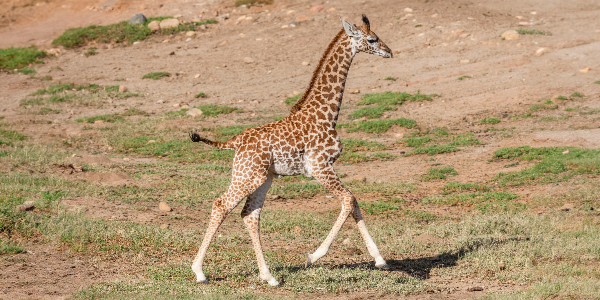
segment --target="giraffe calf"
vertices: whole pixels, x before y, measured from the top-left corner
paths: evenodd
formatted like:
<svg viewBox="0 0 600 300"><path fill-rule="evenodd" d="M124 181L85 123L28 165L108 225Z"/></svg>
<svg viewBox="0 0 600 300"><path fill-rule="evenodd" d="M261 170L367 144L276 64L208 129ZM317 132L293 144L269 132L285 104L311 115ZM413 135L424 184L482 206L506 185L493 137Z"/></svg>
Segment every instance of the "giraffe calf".
<svg viewBox="0 0 600 300"><path fill-rule="evenodd" d="M303 175L314 178L342 201L341 212L327 237L315 252L307 255L305 266L311 265L325 255L346 219L352 215L370 254L374 258L376 267L387 269L388 267L367 229L355 197L342 183L333 168L333 164L341 154L342 146L338 133L335 129L342 101L345 83L352 60L358 52L364 52L392 59L392 52L370 29L370 23L367 17L362 15L363 25L357 26L341 19L343 27L330 43L314 72L308 87L296 104L292 107L290 115L278 121L253 128L246 129L240 134L225 142L216 142L202 137L196 133L190 133L190 137L193 142L202 142L217 148L236 151L233 163L232 180L228 190L213 203L209 224L199 251L192 264L192 270L196 273L198 283L209 283L203 272L203 261L213 236L224 219L243 199L247 197L241 216L249 231L258 263L261 278L273 286L279 286L279 282L271 275L263 254L259 229L260 215L267 192L271 185L273 177Z"/></svg>

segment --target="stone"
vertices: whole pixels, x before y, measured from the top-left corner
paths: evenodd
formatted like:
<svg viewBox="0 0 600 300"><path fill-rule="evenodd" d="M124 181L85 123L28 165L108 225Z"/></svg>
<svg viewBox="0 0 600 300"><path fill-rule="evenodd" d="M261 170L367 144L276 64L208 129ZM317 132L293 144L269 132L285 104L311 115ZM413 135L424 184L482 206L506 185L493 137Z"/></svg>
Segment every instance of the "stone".
<svg viewBox="0 0 600 300"><path fill-rule="evenodd" d="M104 123L104 120L97 120L93 123L98 124Z"/></svg>
<svg viewBox="0 0 600 300"><path fill-rule="evenodd" d="M431 16L433 18L437 18L440 16L436 13Z"/></svg>
<svg viewBox="0 0 600 300"><path fill-rule="evenodd" d="M184 41L188 42L192 40L192 39L193 38L189 37Z"/></svg>
<svg viewBox="0 0 600 300"><path fill-rule="evenodd" d="M539 48L535 51L534 55L539 57L540 56L548 52L548 48L542 47L543 48Z"/></svg>
<svg viewBox="0 0 600 300"><path fill-rule="evenodd" d="M323 5L316 5L318 6L314 6L309 10L313 13L316 13L324 9Z"/></svg>
<svg viewBox="0 0 600 300"><path fill-rule="evenodd" d="M295 22L302 22L310 20L308 19L310 18L306 15L302 15L298 16L295 20L297 21Z"/></svg>
<svg viewBox="0 0 600 300"><path fill-rule="evenodd" d="M151 30L154 31L158 31L160 28L160 22L156 21L153 21L149 23L147 27Z"/></svg>
<svg viewBox="0 0 600 300"><path fill-rule="evenodd" d="M178 103L174 104L171 106L178 108L176 107L180 107L180 104Z"/></svg>
<svg viewBox="0 0 600 300"><path fill-rule="evenodd" d="M462 64L465 64L470 62L471 61L467 59L465 60L460 60L461 65Z"/></svg>
<svg viewBox="0 0 600 300"><path fill-rule="evenodd" d="M168 229L169 227L169 225L167 224L161 224L160 227L162 229Z"/></svg>
<svg viewBox="0 0 600 300"><path fill-rule="evenodd" d="M505 263L502 263L502 262L498 264L499 269L501 270L505 270L506 268L506 267Z"/></svg>
<svg viewBox="0 0 600 300"><path fill-rule="evenodd" d="M583 68L585 69L581 69L580 72L583 73L588 73L590 70L590 68Z"/></svg>
<svg viewBox="0 0 600 300"><path fill-rule="evenodd" d="M176 28L177 27L180 25L180 21L177 19L165 19L160 22L160 29Z"/></svg>
<svg viewBox="0 0 600 300"><path fill-rule="evenodd" d="M275 194L271 195L269 195L268 199L271 200L277 200L281 198L279 195Z"/></svg>
<svg viewBox="0 0 600 300"><path fill-rule="evenodd" d="M169 205L164 202L160 202L159 205L159 209L162 211L164 211L168 212L172 211L172 209Z"/></svg>
<svg viewBox="0 0 600 300"><path fill-rule="evenodd" d="M302 228L300 226L296 225L293 230L295 234L300 234L302 232Z"/></svg>
<svg viewBox="0 0 600 300"><path fill-rule="evenodd" d="M562 207L558 208L558 210L563 211L568 211L574 208L574 205L571 203L565 203Z"/></svg>
<svg viewBox="0 0 600 300"><path fill-rule="evenodd" d="M503 32L500 36L506 40L517 40L519 37L519 33L515 30L510 30Z"/></svg>
<svg viewBox="0 0 600 300"><path fill-rule="evenodd" d="M46 52L51 55L59 56L61 54L61 50L58 48L52 48L46 51Z"/></svg>
<svg viewBox="0 0 600 300"><path fill-rule="evenodd" d="M119 91L121 93L123 93L127 91L128 90L127 87L126 87L122 85L120 85L119 88L118 92Z"/></svg>
<svg viewBox="0 0 600 300"><path fill-rule="evenodd" d="M31 211L35 209L34 201L27 201L22 204L15 207L16 210L19 211Z"/></svg>
<svg viewBox="0 0 600 300"><path fill-rule="evenodd" d="M333 8L329 8L328 11L331 12L336 11L336 9L332 7Z"/></svg>
<svg viewBox="0 0 600 300"><path fill-rule="evenodd" d="M350 177L349 176L348 180L351 181L366 182L366 177L363 175L355 175Z"/></svg>
<svg viewBox="0 0 600 300"><path fill-rule="evenodd" d="M187 31L185 35L189 37L191 37L195 36L196 32L195 34L195 31Z"/></svg>
<svg viewBox="0 0 600 300"><path fill-rule="evenodd" d="M156 143L156 141L154 140L148 140L147 143L148 144Z"/></svg>
<svg viewBox="0 0 600 300"><path fill-rule="evenodd" d="M467 290L467 291L472 292L479 291L483 291L484 289L483 287L479 286L475 286L473 287L469 287Z"/></svg>
<svg viewBox="0 0 600 300"><path fill-rule="evenodd" d="M565 155L569 153L569 150L566 150L561 153L564 155Z"/></svg>
<svg viewBox="0 0 600 300"><path fill-rule="evenodd" d="M410 12L408 13L413 12L413 9L407 7L407 8L404 9L404 12Z"/></svg>
<svg viewBox="0 0 600 300"><path fill-rule="evenodd" d="M346 245L350 245L351 244L351 240L348 238L347 238L343 240L342 244Z"/></svg>
<svg viewBox="0 0 600 300"><path fill-rule="evenodd" d="M349 91L351 94L359 94L360 92L361 91L357 89L353 89Z"/></svg>
<svg viewBox="0 0 600 300"><path fill-rule="evenodd" d="M254 60L253 59L249 57L245 57L244 60L245 63L254 63Z"/></svg>
<svg viewBox="0 0 600 300"><path fill-rule="evenodd" d="M195 73L194 78L199 78L200 76L200 74L196 74Z"/></svg>
<svg viewBox="0 0 600 300"><path fill-rule="evenodd" d="M162 104L166 102L163 100L159 100L155 103L160 104Z"/></svg>
<svg viewBox="0 0 600 300"><path fill-rule="evenodd" d="M129 21L129 24L142 24L147 21L147 19L142 13L134 15Z"/></svg>
<svg viewBox="0 0 600 300"><path fill-rule="evenodd" d="M186 112L186 114L191 116L194 117L201 116L203 113L200 109L194 108L191 109Z"/></svg>
<svg viewBox="0 0 600 300"><path fill-rule="evenodd" d="M306 61L303 61L302 64L304 66L308 66L310 63Z"/></svg>

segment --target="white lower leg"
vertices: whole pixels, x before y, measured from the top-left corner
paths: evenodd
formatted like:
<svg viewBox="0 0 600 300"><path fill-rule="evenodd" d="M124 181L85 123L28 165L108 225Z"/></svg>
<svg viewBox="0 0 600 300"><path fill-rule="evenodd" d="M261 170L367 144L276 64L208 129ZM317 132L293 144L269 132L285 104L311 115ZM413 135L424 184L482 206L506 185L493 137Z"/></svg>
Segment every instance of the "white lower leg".
<svg viewBox="0 0 600 300"><path fill-rule="evenodd" d="M196 275L196 282L199 283L208 283L208 281L206 278L205 273L204 275L202 268L202 263L201 265L200 261L195 261L192 265L192 269L193 271Z"/></svg>
<svg viewBox="0 0 600 300"><path fill-rule="evenodd" d="M329 234L320 246L315 252L311 254L307 254L307 260L305 266L309 266L317 261L327 253L330 247L342 226L349 215L350 211L348 211L346 207L343 207L342 210Z"/></svg>
<svg viewBox="0 0 600 300"><path fill-rule="evenodd" d="M368 231L357 204L355 201L355 211L353 212L353 216L356 222L357 229L358 229L366 245L370 255L375 259L375 266L381 268L387 269L388 267L385 260L384 260L379 251L377 245L376 245Z"/></svg>

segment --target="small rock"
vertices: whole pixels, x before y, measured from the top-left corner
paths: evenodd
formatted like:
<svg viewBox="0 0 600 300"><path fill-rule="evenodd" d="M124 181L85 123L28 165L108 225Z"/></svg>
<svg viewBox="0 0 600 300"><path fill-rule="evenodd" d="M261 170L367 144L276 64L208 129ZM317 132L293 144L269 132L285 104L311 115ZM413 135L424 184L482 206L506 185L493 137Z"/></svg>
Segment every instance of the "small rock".
<svg viewBox="0 0 600 300"><path fill-rule="evenodd" d="M529 13L532 15L536 15L537 13L538 12L533 11Z"/></svg>
<svg viewBox="0 0 600 300"><path fill-rule="evenodd" d="M467 291L472 292L479 291L483 291L484 289L483 287L479 286L473 286L475 287L471 287L467 289Z"/></svg>
<svg viewBox="0 0 600 300"><path fill-rule="evenodd" d="M246 57L243 59L245 63L254 63L254 60L253 59L249 57Z"/></svg>
<svg viewBox="0 0 600 300"><path fill-rule="evenodd" d="M302 22L310 20L309 19L309 17L305 15L301 15L299 16L295 19L297 23L298 22Z"/></svg>
<svg viewBox="0 0 600 300"><path fill-rule="evenodd" d="M431 16L433 18L437 18L439 15L436 13Z"/></svg>
<svg viewBox="0 0 600 300"><path fill-rule="evenodd" d="M295 234L300 234L302 232L302 228L301 227L296 225L293 230Z"/></svg>
<svg viewBox="0 0 600 300"><path fill-rule="evenodd" d="M351 240L348 238L347 238L343 240L342 244L346 245L350 245L351 244Z"/></svg>
<svg viewBox="0 0 600 300"><path fill-rule="evenodd" d="M568 211L574 208L574 205L571 203L565 203L562 207L558 208L558 210L563 211Z"/></svg>
<svg viewBox="0 0 600 300"><path fill-rule="evenodd" d="M127 91L127 87L126 87L122 85L120 85L119 88L118 92L119 91L121 93L123 93Z"/></svg>
<svg viewBox="0 0 600 300"><path fill-rule="evenodd" d="M543 48L539 48L535 51L534 55L539 57L540 56L548 52L548 48L541 47Z"/></svg>
<svg viewBox="0 0 600 300"><path fill-rule="evenodd" d="M271 200L276 200L281 198L279 195L275 194L271 195L270 194L268 199Z"/></svg>
<svg viewBox="0 0 600 300"><path fill-rule="evenodd" d="M353 176L348 178L350 182L351 181L366 182L366 177L363 175L355 175Z"/></svg>
<svg viewBox="0 0 600 300"><path fill-rule="evenodd" d="M505 270L506 268L506 267L505 263L499 263L498 266L500 270Z"/></svg>
<svg viewBox="0 0 600 300"><path fill-rule="evenodd" d="M97 120L93 123L98 124L104 123L104 120Z"/></svg>
<svg viewBox="0 0 600 300"><path fill-rule="evenodd" d="M61 54L61 50L58 48L52 48L46 51L46 52L51 55L59 56Z"/></svg>
<svg viewBox="0 0 600 300"><path fill-rule="evenodd" d="M172 105L174 107L178 107L181 105L177 103Z"/></svg>
<svg viewBox="0 0 600 300"><path fill-rule="evenodd" d="M199 78L200 76L200 74L196 74L195 73L194 78Z"/></svg>
<svg viewBox="0 0 600 300"><path fill-rule="evenodd" d="M126 158L123 158L124 161L130 161L130 158L124 157Z"/></svg>
<svg viewBox="0 0 600 300"><path fill-rule="evenodd" d="M161 42L163 43L168 43L169 41L169 39L166 39Z"/></svg>
<svg viewBox="0 0 600 300"><path fill-rule="evenodd" d="M461 65L462 64L465 64L470 62L471 61L467 59L465 60L460 60Z"/></svg>
<svg viewBox="0 0 600 300"><path fill-rule="evenodd" d="M502 37L506 40L517 40L519 37L519 33L515 30L509 30L502 33L501 36Z"/></svg>
<svg viewBox="0 0 600 300"><path fill-rule="evenodd" d="M404 9L404 12L410 12L408 13L413 12L413 9L407 7L407 8Z"/></svg>
<svg viewBox="0 0 600 300"><path fill-rule="evenodd" d="M223 41L220 43L218 44L221 46L227 44L227 41L225 41L227 40Z"/></svg>
<svg viewBox="0 0 600 300"><path fill-rule="evenodd" d="M189 104L186 102L182 102L178 104L180 105L179 106L182 108L189 108Z"/></svg>
<svg viewBox="0 0 600 300"><path fill-rule="evenodd" d="M565 155L569 153L569 150L566 150L561 153L564 155Z"/></svg>
<svg viewBox="0 0 600 300"><path fill-rule="evenodd" d="M173 51L169 52L168 56L169 55L175 55L175 53L176 52Z"/></svg>
<svg viewBox="0 0 600 300"><path fill-rule="evenodd" d="M588 73L590 70L590 68L583 68L585 69L581 69L580 72L583 73Z"/></svg>
<svg viewBox="0 0 600 300"><path fill-rule="evenodd" d="M360 92L361 91L357 89L353 89L349 91L351 94L359 94Z"/></svg>
<svg viewBox="0 0 600 300"><path fill-rule="evenodd" d="M344 254L353 255L362 255L363 252L359 249L355 247L350 247L344 251L346 253Z"/></svg>
<svg viewBox="0 0 600 300"><path fill-rule="evenodd" d="M186 42L188 42L192 40L192 38L188 37L186 40Z"/></svg>
<svg viewBox="0 0 600 300"><path fill-rule="evenodd" d="M142 13L134 15L129 21L129 24L141 24L147 21L147 19Z"/></svg>
<svg viewBox="0 0 600 300"><path fill-rule="evenodd" d="M173 210L172 209L169 205L164 202L160 202L159 204L159 208L161 211L165 211L169 212Z"/></svg>
<svg viewBox="0 0 600 300"><path fill-rule="evenodd" d="M161 224L160 227L162 229L168 229L169 227L169 225L167 224Z"/></svg>
<svg viewBox="0 0 600 300"><path fill-rule="evenodd" d="M27 201L22 204L15 207L17 208L14 208L18 211L31 211L35 209L34 201Z"/></svg>
<svg viewBox="0 0 600 300"><path fill-rule="evenodd" d="M318 6L314 6L309 10L313 13L316 13L324 9L325 8L321 5L316 5Z"/></svg>
<svg viewBox="0 0 600 300"><path fill-rule="evenodd" d="M157 21L153 21L148 24L148 28L153 31L158 31L160 28L160 23Z"/></svg>
<svg viewBox="0 0 600 300"><path fill-rule="evenodd" d="M195 31L187 31L185 35L189 37L192 37L196 34Z"/></svg>
<svg viewBox="0 0 600 300"><path fill-rule="evenodd" d="M203 113L200 109L194 108L191 109L186 112L186 114L191 116L194 117L201 116Z"/></svg>
<svg viewBox="0 0 600 300"><path fill-rule="evenodd" d="M156 143L156 141L154 140L148 140L147 143L148 144Z"/></svg>
<svg viewBox="0 0 600 300"><path fill-rule="evenodd" d="M202 26L201 24L199 28L202 30L206 30L207 29L207 25L203 24Z"/></svg>
<svg viewBox="0 0 600 300"><path fill-rule="evenodd" d="M522 16L516 16L514 17L520 20L525 18Z"/></svg>
<svg viewBox="0 0 600 300"><path fill-rule="evenodd" d="M302 64L304 66L308 66L310 63L306 61L303 61Z"/></svg>
<svg viewBox="0 0 600 300"><path fill-rule="evenodd" d="M163 100L159 100L155 103L160 104L165 103L165 101Z"/></svg>
<svg viewBox="0 0 600 300"><path fill-rule="evenodd" d="M165 29L178 27L180 25L180 21L177 19L165 19L160 22L160 29Z"/></svg>
<svg viewBox="0 0 600 300"><path fill-rule="evenodd" d="M332 7L333 8L329 8L328 11L331 12L336 11L336 9Z"/></svg>

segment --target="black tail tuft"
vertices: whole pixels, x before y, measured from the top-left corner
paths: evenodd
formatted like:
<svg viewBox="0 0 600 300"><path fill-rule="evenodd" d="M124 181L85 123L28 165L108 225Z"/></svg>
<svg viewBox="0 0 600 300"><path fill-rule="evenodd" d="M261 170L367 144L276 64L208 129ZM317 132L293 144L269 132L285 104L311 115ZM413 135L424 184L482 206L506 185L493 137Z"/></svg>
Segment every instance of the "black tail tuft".
<svg viewBox="0 0 600 300"><path fill-rule="evenodd" d="M201 140L201 139L200 135L194 132L190 132L189 134L190 138L192 141L193 142L200 142Z"/></svg>

